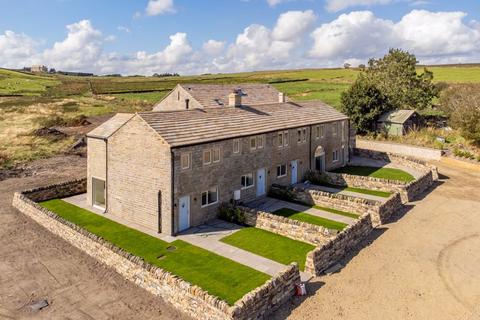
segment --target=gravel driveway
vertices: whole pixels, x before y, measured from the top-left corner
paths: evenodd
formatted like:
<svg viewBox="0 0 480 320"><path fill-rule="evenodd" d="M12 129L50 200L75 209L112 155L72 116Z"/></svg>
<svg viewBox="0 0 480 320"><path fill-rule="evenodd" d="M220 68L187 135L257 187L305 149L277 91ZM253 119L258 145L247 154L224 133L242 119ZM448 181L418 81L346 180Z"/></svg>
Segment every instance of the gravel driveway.
<svg viewBox="0 0 480 320"><path fill-rule="evenodd" d="M276 319L326 319L382 320L395 319L476 320L480 318L480 168L475 171L457 166L453 162L447 165L443 163L436 163L442 176L439 185L422 200L414 203L409 211L395 221L374 232L370 239L370 243L347 262L345 267L338 273L328 276L319 277L311 286L317 291L302 301L297 299L293 305L284 308L276 314Z"/></svg>

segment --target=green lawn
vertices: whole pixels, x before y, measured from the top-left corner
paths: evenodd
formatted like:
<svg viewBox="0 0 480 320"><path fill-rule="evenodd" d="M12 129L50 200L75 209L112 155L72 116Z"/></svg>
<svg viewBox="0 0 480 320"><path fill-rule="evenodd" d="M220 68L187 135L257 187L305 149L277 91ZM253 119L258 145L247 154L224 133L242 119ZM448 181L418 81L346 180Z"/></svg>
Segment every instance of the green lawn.
<svg viewBox="0 0 480 320"><path fill-rule="evenodd" d="M244 228L220 240L223 242L264 257L278 262L284 264L289 264L293 262L297 262L299 266L300 270L304 270L307 253L314 249L316 246L295 240L270 232L258 228L248 227L249 228Z"/></svg>
<svg viewBox="0 0 480 320"><path fill-rule="evenodd" d="M266 274L180 240L168 243L159 239L117 223L86 210L61 200L56 199L39 203L44 207L54 212L65 219L97 235L119 247L137 256L142 257L145 261L162 268L205 290L232 305L249 291L265 283L271 277Z"/></svg>
<svg viewBox="0 0 480 320"><path fill-rule="evenodd" d="M339 173L344 173L353 175L366 176L393 180L397 180L406 182L410 182L416 179L412 175L402 170L393 168L374 167L364 166L346 166L335 170L332 172Z"/></svg>
<svg viewBox="0 0 480 320"><path fill-rule="evenodd" d="M360 217L360 215L355 213L347 212L331 208L314 205L313 208L314 208L332 213L348 217L356 219Z"/></svg>
<svg viewBox="0 0 480 320"><path fill-rule="evenodd" d="M374 190L367 189L352 187L343 187L342 190L354 192L364 194L387 198L391 196L391 195L393 193L389 192Z"/></svg>
<svg viewBox="0 0 480 320"><path fill-rule="evenodd" d="M300 212L289 208L281 208L281 209L274 211L273 214L285 217L291 219L308 223L324 227L329 229L338 230L343 230L347 225L347 224L316 216L304 212Z"/></svg>

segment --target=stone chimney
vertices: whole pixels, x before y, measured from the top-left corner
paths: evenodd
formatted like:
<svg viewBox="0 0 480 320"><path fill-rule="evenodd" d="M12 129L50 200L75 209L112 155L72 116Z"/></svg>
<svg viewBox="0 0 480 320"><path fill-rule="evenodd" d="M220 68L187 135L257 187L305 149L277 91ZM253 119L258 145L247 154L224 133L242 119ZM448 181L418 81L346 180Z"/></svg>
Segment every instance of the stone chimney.
<svg viewBox="0 0 480 320"><path fill-rule="evenodd" d="M283 92L279 92L278 97L278 102L281 103L285 103L285 94Z"/></svg>
<svg viewBox="0 0 480 320"><path fill-rule="evenodd" d="M237 91L233 91L235 92L230 93L228 97L229 97L229 101L228 106L231 107L237 107L241 106L242 102L241 101L241 94Z"/></svg>

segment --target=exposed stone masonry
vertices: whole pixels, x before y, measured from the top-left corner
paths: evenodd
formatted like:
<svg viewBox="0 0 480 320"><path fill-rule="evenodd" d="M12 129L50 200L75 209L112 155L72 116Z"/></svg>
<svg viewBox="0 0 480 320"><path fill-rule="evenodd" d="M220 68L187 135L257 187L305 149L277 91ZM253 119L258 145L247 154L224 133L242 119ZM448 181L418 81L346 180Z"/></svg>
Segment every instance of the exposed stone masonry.
<svg viewBox="0 0 480 320"><path fill-rule="evenodd" d="M305 271L318 276L328 268L342 258L368 236L373 229L370 214L367 213L362 215L355 224L348 226L335 237L308 253L305 266Z"/></svg>

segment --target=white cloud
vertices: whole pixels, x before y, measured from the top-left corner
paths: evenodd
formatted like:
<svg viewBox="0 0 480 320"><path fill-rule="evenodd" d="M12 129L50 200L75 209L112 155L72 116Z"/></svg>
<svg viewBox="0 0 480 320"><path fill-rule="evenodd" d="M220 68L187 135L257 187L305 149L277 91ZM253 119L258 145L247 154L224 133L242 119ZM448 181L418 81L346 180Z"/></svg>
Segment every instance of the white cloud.
<svg viewBox="0 0 480 320"><path fill-rule="evenodd" d="M350 7L359 6L367 6L380 4L382 5L391 3L394 0L327 0L326 3L326 9L331 12L335 12L343 10Z"/></svg>
<svg viewBox="0 0 480 320"><path fill-rule="evenodd" d="M225 47L225 42L213 40L207 40L209 41L204 42L202 47L204 52L208 55L213 56L215 56L221 54Z"/></svg>
<svg viewBox="0 0 480 320"><path fill-rule="evenodd" d="M404 47L414 52L418 55L425 56L440 55L463 54L469 53L480 49L480 31L465 25L462 21L467 15L462 12L431 12L424 10L414 10L403 17L395 26L394 31L402 40Z"/></svg>
<svg viewBox="0 0 480 320"><path fill-rule="evenodd" d="M315 13L311 10L307 10L305 11L289 11L280 15L274 28L272 34L273 38L277 40L288 41L295 40L303 35L307 31L311 28L316 18Z"/></svg>
<svg viewBox="0 0 480 320"><path fill-rule="evenodd" d="M361 58L374 56L381 52L385 52L389 47L396 46L400 43L392 31L394 22L375 17L373 13L368 11L360 11L341 15L335 20L329 23L323 24L311 34L314 44L308 55L317 58L334 58L338 57L351 58Z"/></svg>
<svg viewBox="0 0 480 320"><path fill-rule="evenodd" d="M174 3L173 5L173 0L150 0L147 5L145 11L147 15L152 16L159 15L167 13L171 13L175 12Z"/></svg>
<svg viewBox="0 0 480 320"><path fill-rule="evenodd" d="M7 30L4 34L0 34L0 60L2 63L1 67L20 68L26 65L31 56L34 55L36 48L36 43L33 39L28 36L24 34L19 34L12 31Z"/></svg>
<svg viewBox="0 0 480 320"><path fill-rule="evenodd" d="M480 30L468 26L462 22L466 14L461 12L431 12L423 10L413 10L396 23L390 20L379 18L369 11L352 12L348 14L343 14L333 21L322 25L312 33L314 44L309 53L311 57L333 60L337 59L365 59L369 57L377 57L382 55L391 47L397 47L405 49L417 55L420 61L424 63L431 63L437 60L443 62L449 59L454 63L460 58L464 60L466 56L480 58Z"/></svg>
<svg viewBox="0 0 480 320"><path fill-rule="evenodd" d="M67 38L60 42L56 42L51 49L46 49L43 54L43 59L45 64L54 65L57 69L74 70L82 70L90 68L91 69L99 58L102 52L102 43L103 45L102 33L94 28L89 20L83 20L67 26L68 32Z"/></svg>

